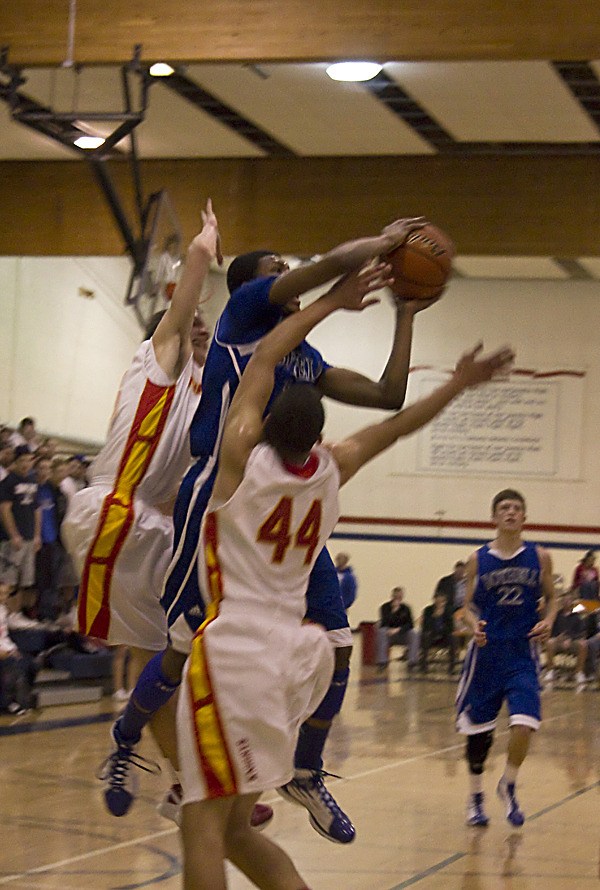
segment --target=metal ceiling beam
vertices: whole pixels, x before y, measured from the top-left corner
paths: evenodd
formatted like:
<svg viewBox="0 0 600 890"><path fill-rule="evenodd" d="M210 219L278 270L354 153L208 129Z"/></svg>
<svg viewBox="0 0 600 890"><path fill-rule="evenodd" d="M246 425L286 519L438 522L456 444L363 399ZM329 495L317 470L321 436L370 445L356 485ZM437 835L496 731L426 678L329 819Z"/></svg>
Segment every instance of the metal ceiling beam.
<svg viewBox="0 0 600 890"><path fill-rule="evenodd" d="M25 94L20 88L26 84L26 78L18 67L8 61L7 47L3 48L0 59L0 99L8 104L13 120L30 128L77 153L88 163L100 187L123 239L124 245L134 264L134 270L138 269L145 256L144 226L147 209L144 200L134 129L145 119L148 102L149 87L153 79L139 63L140 47L136 46L131 60L120 68L123 108L120 112L86 111L82 110L60 111L40 103ZM134 196L134 221L130 219L106 162L112 157L125 154L115 147L129 136L129 150L126 155L128 159ZM98 148L89 150L76 145L76 140L87 133L81 121L110 122L119 124ZM133 107L129 78L132 74L139 78L140 84L139 102Z"/></svg>
<svg viewBox="0 0 600 890"><path fill-rule="evenodd" d="M283 157L292 157L296 154L286 145L276 139L270 134L210 93L180 71L176 71L173 75L160 79L163 86L174 92L199 109L203 111L259 148L268 156Z"/></svg>

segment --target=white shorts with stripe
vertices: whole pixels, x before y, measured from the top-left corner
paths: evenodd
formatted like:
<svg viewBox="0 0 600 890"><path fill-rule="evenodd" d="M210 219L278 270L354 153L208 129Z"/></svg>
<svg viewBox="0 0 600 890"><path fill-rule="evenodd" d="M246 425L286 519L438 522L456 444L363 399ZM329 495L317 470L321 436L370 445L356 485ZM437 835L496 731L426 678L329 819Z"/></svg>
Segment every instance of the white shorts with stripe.
<svg viewBox="0 0 600 890"><path fill-rule="evenodd" d="M75 564L78 575L83 582L79 592L80 632L86 633L81 612L81 608L96 612L103 610L106 620L94 624L92 619L88 620L87 627L94 626L94 635L106 639L110 645L123 645L157 651L164 649L167 642L166 618L159 601L163 578L171 556L173 535L171 519L138 499L134 502L133 521L126 531L120 528L119 535L124 534L117 547L109 533L105 534L106 560L96 559L93 573L86 574L85 567L96 536L104 501L111 491L111 485L94 484L78 493L71 501L61 531L65 545Z"/></svg>
<svg viewBox="0 0 600 890"><path fill-rule="evenodd" d="M261 639L238 624L234 627L216 618L196 634L186 666L178 703L177 728L181 777L184 803L227 796L260 792L281 786L292 778L294 752L300 725L317 707L330 685L334 663L333 651L325 633L318 626L306 625L295 628L283 627Z"/></svg>

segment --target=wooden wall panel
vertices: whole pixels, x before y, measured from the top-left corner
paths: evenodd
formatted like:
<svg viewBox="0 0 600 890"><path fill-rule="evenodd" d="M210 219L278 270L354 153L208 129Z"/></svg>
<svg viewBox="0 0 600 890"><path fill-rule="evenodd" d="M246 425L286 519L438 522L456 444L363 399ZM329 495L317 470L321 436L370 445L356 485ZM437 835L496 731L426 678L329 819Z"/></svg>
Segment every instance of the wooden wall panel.
<svg viewBox="0 0 600 890"><path fill-rule="evenodd" d="M322 0L318 3L302 0L152 0L78 0L75 36L75 59L80 62L112 62L130 59L134 44L142 44L144 58L182 61L305 60L376 57L379 61L409 59L596 59L600 42L600 4L582 0L496 0L483 4L477 0ZM11 61L22 64L60 64L66 57L69 3L65 0L21 0L17 3L3 2L0 6L0 38L11 47Z"/></svg>
<svg viewBox="0 0 600 890"><path fill-rule="evenodd" d="M141 164L146 193L165 187L170 191L188 239L198 228L202 203L210 194L220 217L225 252L234 253L264 246L305 256L320 252L345 239L373 232L396 216L424 214L451 233L462 254L592 256L600 254L600 164L591 158L517 158L495 157L475 159L428 157L395 158L275 159L148 161ZM3 184L0 206L0 255L114 255L124 251L119 233L92 174L84 163L76 162L7 162L0 164L0 180ZM127 165L117 161L110 166L120 191L128 196Z"/></svg>

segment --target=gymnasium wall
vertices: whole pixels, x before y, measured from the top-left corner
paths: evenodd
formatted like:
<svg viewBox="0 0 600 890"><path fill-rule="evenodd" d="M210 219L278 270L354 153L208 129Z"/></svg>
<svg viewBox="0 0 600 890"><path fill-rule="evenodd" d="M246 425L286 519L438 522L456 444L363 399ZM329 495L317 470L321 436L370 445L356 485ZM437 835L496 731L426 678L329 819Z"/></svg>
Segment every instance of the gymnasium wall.
<svg viewBox="0 0 600 890"><path fill-rule="evenodd" d="M575 382L567 378L552 434L560 447L560 468L556 473L497 474L490 468L478 473L433 473L417 465L423 442L419 433L383 454L341 491L342 516L331 551L348 550L360 582L360 597L350 614L352 624L376 617L377 607L396 583L406 586L408 600L419 610L430 597L436 580L488 536L489 503L496 490L509 485L521 489L527 497L529 520L535 527L529 536L550 545L557 571L569 578L584 548L596 544L600 495L599 404L600 362L596 345L600 319L600 286L595 282L470 280L455 278L441 302L416 317L412 366L427 366L441 379L463 351L483 338L487 350L509 343L517 350L517 368L539 373L576 372ZM42 430L100 444L104 437L119 382L142 336L131 310L121 305L130 263L122 257L0 258L0 311L5 322L0 331L0 366L4 385L0 397L0 419L13 424L26 414L33 414ZM363 314L340 313L324 322L310 338L331 364L353 367L376 379L385 365L392 337L393 309L386 300ZM326 436L335 440L384 414L328 402ZM212 326L225 300L224 278L216 271L207 284L205 313ZM420 372L411 374L407 402L413 400L420 385Z"/></svg>
<svg viewBox="0 0 600 890"><path fill-rule="evenodd" d="M91 444L103 442L121 377L141 339L141 331L131 311L122 304L130 267L129 261L121 257L0 257L0 373L3 384L0 390L0 420L14 426L23 416L34 416L39 429L47 433Z"/></svg>

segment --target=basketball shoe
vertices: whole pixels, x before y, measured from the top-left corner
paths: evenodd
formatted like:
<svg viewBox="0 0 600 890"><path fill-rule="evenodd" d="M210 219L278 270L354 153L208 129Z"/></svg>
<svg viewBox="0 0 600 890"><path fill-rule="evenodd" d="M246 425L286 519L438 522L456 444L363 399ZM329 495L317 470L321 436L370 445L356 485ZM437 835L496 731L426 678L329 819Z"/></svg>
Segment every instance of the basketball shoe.
<svg viewBox="0 0 600 890"><path fill-rule="evenodd" d="M135 753L134 749L137 743L126 742L119 734L118 720L111 728L111 735L114 745L114 749L100 767L96 775L104 784L104 797L107 808L112 815L119 817L125 815L129 810L137 793L137 777L129 768L134 767L156 775L161 771L158 764Z"/></svg>
<svg viewBox="0 0 600 890"><path fill-rule="evenodd" d="M174 784L166 793L163 799L157 808L158 813L181 827L182 788L180 784ZM250 822L251 826L260 831L272 820L274 814L273 809L269 806L264 804L256 803L253 809Z"/></svg>
<svg viewBox="0 0 600 890"><path fill-rule="evenodd" d="M506 807L506 820L514 827L520 827L524 824L525 816L518 803L515 792L515 784L507 782L502 776L496 789L498 797L502 800Z"/></svg>
<svg viewBox="0 0 600 890"><path fill-rule="evenodd" d="M297 805L302 806L309 812L311 825L320 834L332 842L344 844L352 842L355 837L355 829L348 817L343 812L325 786L323 778L331 774L321 770L297 769L293 778L286 784L278 789L278 793L285 799Z"/></svg>
<svg viewBox="0 0 600 890"><path fill-rule="evenodd" d="M486 827L489 823L489 819L484 809L484 796L483 792L478 792L470 795L467 802L466 819L466 825L473 826Z"/></svg>

